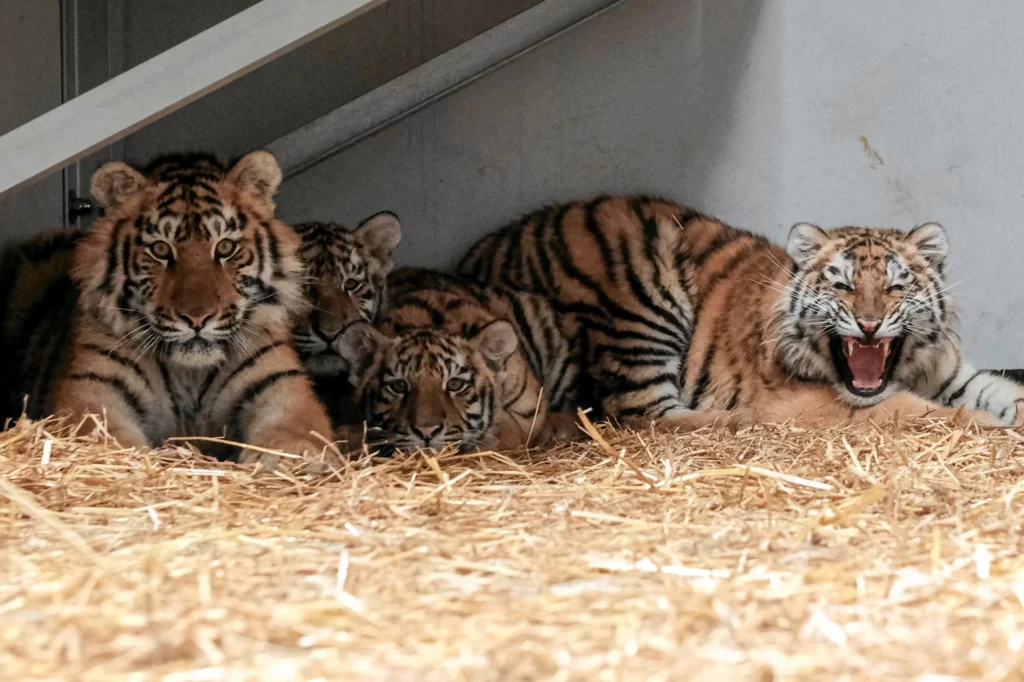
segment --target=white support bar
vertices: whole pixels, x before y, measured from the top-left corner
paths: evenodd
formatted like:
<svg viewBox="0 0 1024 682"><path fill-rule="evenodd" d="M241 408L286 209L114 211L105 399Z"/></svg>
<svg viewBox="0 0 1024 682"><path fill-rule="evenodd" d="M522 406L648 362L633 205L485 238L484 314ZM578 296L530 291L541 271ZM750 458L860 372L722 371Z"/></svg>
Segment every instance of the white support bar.
<svg viewBox="0 0 1024 682"><path fill-rule="evenodd" d="M440 99L597 15L619 4L625 0L543 0L536 5L477 36L275 141L266 147L277 157L287 177L294 175Z"/></svg>
<svg viewBox="0 0 1024 682"><path fill-rule="evenodd" d="M12 131L0 138L0 195L79 159L123 137L354 18L386 0L264 0L253 6Z"/></svg>

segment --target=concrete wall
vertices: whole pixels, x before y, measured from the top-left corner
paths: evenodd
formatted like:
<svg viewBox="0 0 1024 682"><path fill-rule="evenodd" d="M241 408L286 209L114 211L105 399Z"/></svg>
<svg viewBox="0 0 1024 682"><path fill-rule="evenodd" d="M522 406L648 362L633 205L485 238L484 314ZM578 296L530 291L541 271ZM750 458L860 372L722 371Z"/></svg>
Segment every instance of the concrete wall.
<svg viewBox="0 0 1024 682"><path fill-rule="evenodd" d="M60 0L0 0L0 136L61 104L62 95L61 60L61 15ZM59 227L63 221L63 178L57 173L33 185L22 188L0 198L0 232L13 237L26 236L47 228Z"/></svg>
<svg viewBox="0 0 1024 682"><path fill-rule="evenodd" d="M70 178L87 194L92 171L113 157L144 165L157 155L192 150L211 151L228 160L265 145L535 4L539 0L501 0L497 2L466 2L462 0L391 0L333 31L206 96L83 161ZM78 66L83 93L116 74L139 64L255 4L259 0L113 0L63 0L77 3L79 18Z"/></svg>
<svg viewBox="0 0 1024 682"><path fill-rule="evenodd" d="M1024 101L1024 4L997 0L860 0L629 0L621 6L441 102L287 182L281 194L281 209L288 219L329 218L352 222L386 207L399 213L407 231L398 256L400 262L450 267L474 239L540 204L612 192L642 191L664 193L736 224L782 239L796 220L829 225L858 224L907 228L927 220L941 221L949 231L953 252L949 276L965 313L964 344L980 364L996 367L1024 366L1024 347L1015 336L1023 330L1024 293L1019 272L1024 210Z"/></svg>
<svg viewBox="0 0 1024 682"><path fill-rule="evenodd" d="M399 261L449 267L475 238L540 204L609 192L648 191L667 195L780 240L794 221L905 226L934 219L946 224L954 248L950 275L965 312L964 343L988 366L1024 366L1024 351L1015 340L1024 308L1016 267L1022 239L1015 221L1024 213L1024 162L1019 161L1024 126L1017 124L1024 87L1024 42L1019 40L1024 4L995 0L860 0L628 0L618 8L286 183L281 195L281 213L291 220L318 218L353 222L385 207L399 212L407 229ZM362 18L132 136L116 152L138 164L163 151L207 148L229 158L258 147L538 1L393 0ZM60 102L58 0L0 1L0 132ZM256 0L111 0L78 6L104 13L118 35L88 43L116 47L118 55L85 52L83 72L98 73L110 63L129 67L251 4ZM0 202L0 227L5 235L27 234L60 221L60 175Z"/></svg>
<svg viewBox="0 0 1024 682"><path fill-rule="evenodd" d="M383 5L132 135L124 143L124 158L130 162L145 163L157 154L203 148L231 159L266 144L378 86L536 3L539 0L506 0L482 2L459 0L391 0ZM123 11L123 62L128 69L258 2L254 0L120 0Z"/></svg>

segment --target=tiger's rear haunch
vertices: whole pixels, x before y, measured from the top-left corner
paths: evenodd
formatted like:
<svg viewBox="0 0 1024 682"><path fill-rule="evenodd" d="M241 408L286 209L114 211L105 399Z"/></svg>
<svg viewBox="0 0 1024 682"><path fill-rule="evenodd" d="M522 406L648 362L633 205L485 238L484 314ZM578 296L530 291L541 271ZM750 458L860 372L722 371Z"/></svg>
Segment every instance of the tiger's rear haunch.
<svg viewBox="0 0 1024 682"><path fill-rule="evenodd" d="M568 319L567 327L577 330L574 338L593 388L585 393L596 397L598 414L622 421L653 417L660 418L688 412L680 399L680 381L694 326L696 293L689 273L696 267L686 260L679 225L705 219L698 214L669 201L644 197L601 197L588 203L578 202L542 209L479 241L459 265L459 272L483 283L516 288L550 298L559 315Z"/></svg>
<svg viewBox="0 0 1024 682"><path fill-rule="evenodd" d="M308 314L299 318L292 332L292 343L310 374L317 394L330 413L335 425L351 423L360 419L351 396L351 387L347 380L347 366L337 352L336 344L341 331L355 321L376 323L386 302L388 275L392 268L392 253L402 237L398 217L389 212L381 212L365 220L354 231L333 223L307 222L293 226L301 239L299 255L306 268L306 296L311 305Z"/></svg>
<svg viewBox="0 0 1024 682"><path fill-rule="evenodd" d="M988 412L967 415L980 422L1014 423L1021 387L992 373L972 371L960 358L954 308L942 279L947 239L939 226L928 224L906 234L893 230L846 228L829 233L805 224L793 229L788 252L765 239L672 204L639 198L602 198L590 204L576 204L528 217L520 224L479 242L461 268L482 277L542 292L547 285L559 306L572 313L597 318L592 301L608 301L622 307L633 296L630 323L596 331L588 335L592 377L605 388L607 416L634 418L638 405L622 405L615 394L648 395L647 414L677 426L697 426L739 411L745 420L783 420L796 417L820 424L892 414L953 416L957 407ZM652 327L652 343L633 340L644 323ZM670 329L678 330L680 353L666 342ZM669 307L667 316L657 316L658 305ZM679 391L672 395L673 378Z"/></svg>
<svg viewBox="0 0 1024 682"><path fill-rule="evenodd" d="M156 445L170 437L213 436L298 454L320 452L324 445L313 434L330 435L330 424L288 339L296 316L305 312L297 234L275 218L273 198L282 175L272 155L254 151L228 171L207 155L162 158L144 174L119 161L106 164L93 175L92 193L106 213L76 246L72 276L79 289L79 304L66 373L59 379L50 403L56 413L106 414L108 430L125 446ZM246 450L241 459L273 466L277 458Z"/></svg>
<svg viewBox="0 0 1024 682"><path fill-rule="evenodd" d="M459 440L465 450L488 447L505 450L546 442L573 433L574 415L570 411L578 401L578 362L569 341L562 335L550 305L543 297L497 288L487 288L451 275L417 268L404 268L393 273L388 282L391 302L378 330L356 328L343 334L341 349L355 368L353 378L366 409L366 418L399 448L436 447Z"/></svg>
<svg viewBox="0 0 1024 682"><path fill-rule="evenodd" d="M70 276L75 245L85 233L79 230L60 230L7 246L0 257L0 428L9 420L18 418L23 412L33 419L41 419L47 415L49 406L46 401L52 394L54 383L65 368L77 298L77 290Z"/></svg>

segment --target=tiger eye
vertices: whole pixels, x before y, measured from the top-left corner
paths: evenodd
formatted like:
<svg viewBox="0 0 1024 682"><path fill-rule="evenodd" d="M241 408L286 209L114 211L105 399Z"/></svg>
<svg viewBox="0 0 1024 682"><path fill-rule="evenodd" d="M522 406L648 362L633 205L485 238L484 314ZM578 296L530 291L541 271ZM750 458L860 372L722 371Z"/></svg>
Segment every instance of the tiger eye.
<svg viewBox="0 0 1024 682"><path fill-rule="evenodd" d="M170 245L166 242L162 241L158 241L150 245L149 249L153 256L164 261L171 256L172 250Z"/></svg>
<svg viewBox="0 0 1024 682"><path fill-rule="evenodd" d="M400 379L397 379L386 382L385 386L390 392L396 395L404 395L409 389L408 383L404 380Z"/></svg>
<svg viewBox="0 0 1024 682"><path fill-rule="evenodd" d="M232 255L237 248L237 242L229 239L222 239L217 244L215 248L215 254L221 258L226 258Z"/></svg>
<svg viewBox="0 0 1024 682"><path fill-rule="evenodd" d="M344 282L343 287L344 290L351 293L355 293L360 290L363 286L363 282L353 279L349 279Z"/></svg>
<svg viewBox="0 0 1024 682"><path fill-rule="evenodd" d="M449 379L446 388L450 392L456 394L461 393L469 387L469 382L463 379L454 376L453 378Z"/></svg>

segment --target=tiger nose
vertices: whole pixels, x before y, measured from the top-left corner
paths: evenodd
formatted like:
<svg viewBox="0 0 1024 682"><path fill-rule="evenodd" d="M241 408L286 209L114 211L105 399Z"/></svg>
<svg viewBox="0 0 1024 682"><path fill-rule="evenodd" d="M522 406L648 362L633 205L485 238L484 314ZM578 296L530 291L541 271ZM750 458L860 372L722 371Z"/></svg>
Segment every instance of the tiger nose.
<svg viewBox="0 0 1024 682"><path fill-rule="evenodd" d="M208 322L213 318L214 314L212 313L205 313L193 314L179 313L180 318L196 330L201 330L207 322Z"/></svg>
<svg viewBox="0 0 1024 682"><path fill-rule="evenodd" d="M425 443L429 443L436 437L440 435L443 430L443 425L436 425L434 426L413 426L412 429Z"/></svg>
<svg viewBox="0 0 1024 682"><path fill-rule="evenodd" d="M874 318L857 318L857 324L864 333L869 336L875 333L880 328L881 320Z"/></svg>

